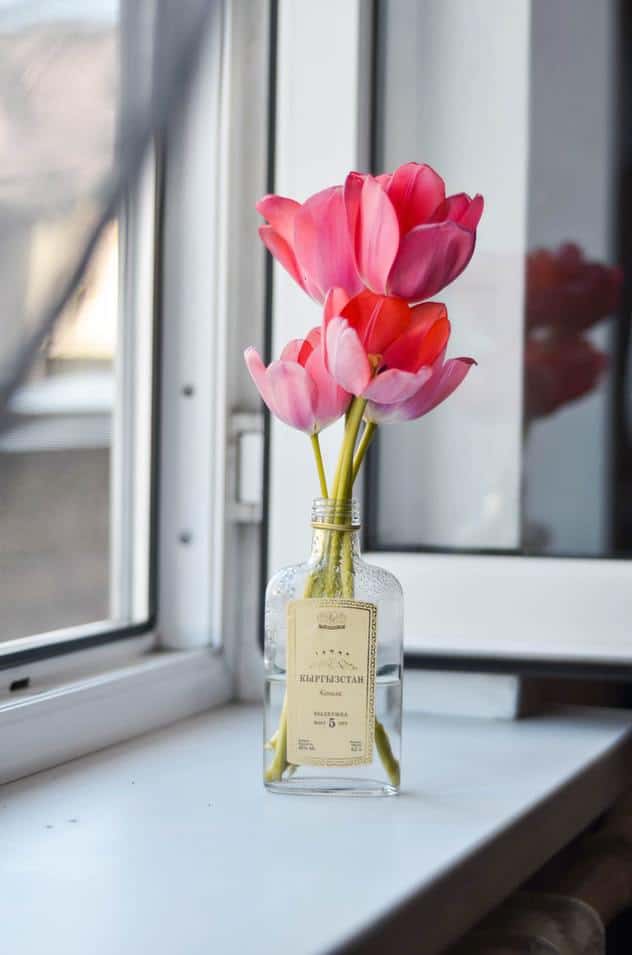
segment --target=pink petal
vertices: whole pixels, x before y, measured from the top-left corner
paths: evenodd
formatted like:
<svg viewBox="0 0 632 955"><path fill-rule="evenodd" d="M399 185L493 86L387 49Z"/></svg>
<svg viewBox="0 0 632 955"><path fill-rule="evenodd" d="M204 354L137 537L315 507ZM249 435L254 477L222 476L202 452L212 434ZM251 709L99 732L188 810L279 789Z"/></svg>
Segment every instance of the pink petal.
<svg viewBox="0 0 632 955"><path fill-rule="evenodd" d="M266 373L268 393L270 398L268 406L275 416L289 425L311 434L315 428L316 387L310 376L304 367L294 362L274 361L269 366Z"/></svg>
<svg viewBox="0 0 632 955"><path fill-rule="evenodd" d="M472 200L466 193L460 193L449 197L437 208L430 221L435 222L442 222L449 220L456 222L469 229L476 230L483 212L484 202L482 195L476 195Z"/></svg>
<svg viewBox="0 0 632 955"><path fill-rule="evenodd" d="M356 268L349 233L341 185L324 190L308 199L297 214L295 220L295 251L299 266L313 297L322 303L331 288L342 288L351 296L361 289L362 284Z"/></svg>
<svg viewBox="0 0 632 955"><path fill-rule="evenodd" d="M450 324L447 318L447 310L442 303L426 302L411 309L411 320L407 329L389 347L383 354L383 364L389 368L395 368L415 373L423 366L432 365L440 354L444 352L450 335Z"/></svg>
<svg viewBox="0 0 632 955"><path fill-rule="evenodd" d="M344 200L350 239L352 247L355 250L357 230L360 214L360 209L362 189L366 176L367 175L355 172L350 172L345 180L344 189Z"/></svg>
<svg viewBox="0 0 632 955"><path fill-rule="evenodd" d="M407 400L398 404L384 404L371 403L367 405L366 418L376 423L384 423L411 420L418 418L430 412L453 393L467 375L472 365L476 364L472 358L457 358L448 361L432 375L428 381L422 385L418 392Z"/></svg>
<svg viewBox="0 0 632 955"><path fill-rule="evenodd" d="M484 198L480 195L476 195L471 201L468 211L462 216L460 221L462 225L469 229L476 230L482 215L484 208Z"/></svg>
<svg viewBox="0 0 632 955"><path fill-rule="evenodd" d="M382 186L372 176L366 176L362 188L359 213L354 236L354 249L358 270L366 286L378 293L385 293L388 276L398 251L400 236L400 232L396 212Z"/></svg>
<svg viewBox="0 0 632 955"><path fill-rule="evenodd" d="M340 316L350 297L343 288L332 288L329 291L325 300L323 315L325 323L334 317Z"/></svg>
<svg viewBox="0 0 632 955"><path fill-rule="evenodd" d="M288 342L281 352L280 361L294 361L304 366L315 345L309 340L309 335L307 339L295 339Z"/></svg>
<svg viewBox="0 0 632 955"><path fill-rule="evenodd" d="M471 259L475 245L475 233L451 221L442 223L417 226L402 239L399 252L388 279L389 294L417 303L434 295L451 282L462 272Z"/></svg>
<svg viewBox="0 0 632 955"><path fill-rule="evenodd" d="M410 162L399 167L392 175L387 192L397 214L402 237L415 226L425 223L445 199L445 182L429 165Z"/></svg>
<svg viewBox="0 0 632 955"><path fill-rule="evenodd" d="M337 288L332 288L328 293L324 303L322 328L323 332L321 340L323 345L323 356L326 367L328 366L326 329L328 324L332 319L340 316L343 309L349 300L349 297L343 289Z"/></svg>
<svg viewBox="0 0 632 955"><path fill-rule="evenodd" d="M432 368L426 367L415 374L397 369L389 369L375 376L363 393L363 397L379 404L391 404L404 402L417 392L421 387L432 375Z"/></svg>
<svg viewBox="0 0 632 955"><path fill-rule="evenodd" d="M302 206L294 200L269 193L256 203L256 209L269 223L276 232L292 247L294 239L294 218Z"/></svg>
<svg viewBox="0 0 632 955"><path fill-rule="evenodd" d="M316 420L315 430L320 431L339 418L346 410L351 400L351 395L338 386L325 367L322 348L316 347L309 357L305 367L315 385L316 391L315 416Z"/></svg>
<svg viewBox="0 0 632 955"><path fill-rule="evenodd" d="M306 285L302 276L294 253L291 247L280 234L276 232L272 226L264 225L259 228L259 234L261 239L268 250L286 270L291 276L303 289L307 291Z"/></svg>
<svg viewBox="0 0 632 955"><path fill-rule="evenodd" d="M260 356L254 347L250 346L244 352L244 358L247 368L256 387L264 403L269 406L269 400L270 396L266 378L266 368Z"/></svg>
<svg viewBox="0 0 632 955"><path fill-rule="evenodd" d="M329 372L339 385L348 392L357 395L362 394L371 379L371 370L366 353L357 334L345 319L339 318L333 318L326 326L325 330L327 346L326 353L326 361Z"/></svg>

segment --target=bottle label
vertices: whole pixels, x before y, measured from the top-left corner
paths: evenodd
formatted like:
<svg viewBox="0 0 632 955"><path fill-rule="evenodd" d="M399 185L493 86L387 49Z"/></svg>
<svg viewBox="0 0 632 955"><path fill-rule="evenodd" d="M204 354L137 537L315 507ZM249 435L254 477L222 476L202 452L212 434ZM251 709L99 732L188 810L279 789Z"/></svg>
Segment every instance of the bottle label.
<svg viewBox="0 0 632 955"><path fill-rule="evenodd" d="M351 766L371 763L373 758L377 624L377 609L374 604L351 600L316 598L295 600L288 604L287 683L287 759L290 764L322 766Z"/></svg>

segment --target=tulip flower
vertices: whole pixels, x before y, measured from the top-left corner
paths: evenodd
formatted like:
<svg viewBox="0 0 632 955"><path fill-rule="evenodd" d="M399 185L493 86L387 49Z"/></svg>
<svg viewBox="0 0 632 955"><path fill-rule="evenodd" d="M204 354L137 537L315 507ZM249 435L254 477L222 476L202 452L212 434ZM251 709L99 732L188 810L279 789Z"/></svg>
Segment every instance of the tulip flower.
<svg viewBox="0 0 632 955"><path fill-rule="evenodd" d="M330 187L309 198L304 204L276 195L267 195L257 203L257 210L269 221L258 230L262 240L270 252L312 299L322 303L332 288L342 288L350 297L367 288L377 293L396 296L408 302L419 302L436 294L459 275L467 265L474 251L477 226L483 211L483 200L480 194L471 199L463 193L446 197L444 181L430 166L408 162L393 173L375 177L353 172L348 175L344 186Z"/></svg>
<svg viewBox="0 0 632 955"><path fill-rule="evenodd" d="M580 247L568 241L555 250L539 249L533 251L527 256L526 275L526 316L528 329L548 329L557 334L567 335L583 331L616 312L620 303L623 279L622 269L586 259Z"/></svg>
<svg viewBox="0 0 632 955"><path fill-rule="evenodd" d="M323 327L324 356L326 365L334 379L348 392L369 402L364 416L375 423L390 420L406 420L424 415L451 394L464 378L473 363L473 359L461 358L443 362L450 333L450 325L445 307L442 303L428 302L410 307L400 299L376 295L366 291L348 300L342 290L332 290L325 305Z"/></svg>
<svg viewBox="0 0 632 955"><path fill-rule="evenodd" d="M345 204L357 269L365 286L377 293L395 296L410 302L418 302L435 295L460 275L470 261L475 247L477 227L483 211L483 197L477 194L473 199L463 193L446 197L444 180L428 164L406 163L390 175L374 177L353 172L346 179L344 190Z"/></svg>
<svg viewBox="0 0 632 955"><path fill-rule="evenodd" d="M322 303L331 287L342 287L350 296L360 291L363 285L356 268L348 227L342 186L336 186L324 190L311 197L302 205L291 199L273 195L264 196L257 204L257 209L270 223L260 227L259 234L266 247L302 288L317 302Z"/></svg>
<svg viewBox="0 0 632 955"><path fill-rule="evenodd" d="M264 402L273 414L288 425L314 436L341 416L347 408L352 397L336 383L325 367L321 342L321 329L313 328L305 340L298 339L290 341L283 350L279 360L273 362L266 368L257 351L252 346L246 349L244 356L250 374Z"/></svg>

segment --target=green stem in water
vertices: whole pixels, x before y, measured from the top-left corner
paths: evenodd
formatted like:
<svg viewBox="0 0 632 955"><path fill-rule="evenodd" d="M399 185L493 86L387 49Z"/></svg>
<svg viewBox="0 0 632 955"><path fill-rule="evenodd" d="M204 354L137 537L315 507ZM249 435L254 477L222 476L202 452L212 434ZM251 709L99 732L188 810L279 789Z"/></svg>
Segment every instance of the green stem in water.
<svg viewBox="0 0 632 955"><path fill-rule="evenodd" d="M399 787L400 781L400 766L392 751L389 738L386 730L381 722L375 717L375 742L378 753L391 783L395 787Z"/></svg>
<svg viewBox="0 0 632 955"><path fill-rule="evenodd" d="M311 442L314 453L322 497L326 499L329 497L325 470L320 445L318 432L311 435Z"/></svg>
<svg viewBox="0 0 632 955"><path fill-rule="evenodd" d="M278 729L276 733L275 750L275 755L273 760L265 773L265 781L268 782L280 781L284 772L288 768L287 755L287 693L286 693L280 718Z"/></svg>

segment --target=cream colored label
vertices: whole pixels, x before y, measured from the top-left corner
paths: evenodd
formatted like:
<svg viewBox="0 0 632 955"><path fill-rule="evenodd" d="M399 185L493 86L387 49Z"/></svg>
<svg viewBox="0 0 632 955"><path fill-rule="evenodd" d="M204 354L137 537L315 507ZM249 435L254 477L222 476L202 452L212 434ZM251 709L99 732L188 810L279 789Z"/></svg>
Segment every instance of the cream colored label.
<svg viewBox="0 0 632 955"><path fill-rule="evenodd" d="M288 604L287 739L287 758L289 763L298 765L347 766L371 763L373 758L376 634L377 607L373 604L341 599L301 599Z"/></svg>

